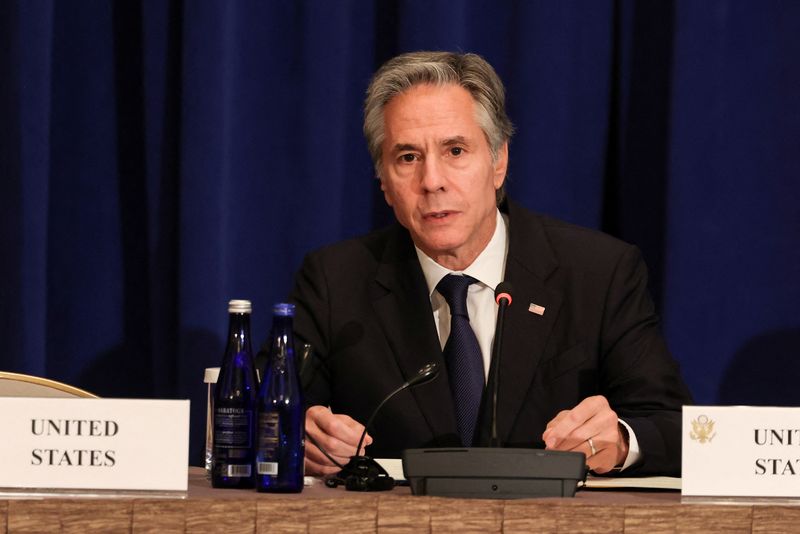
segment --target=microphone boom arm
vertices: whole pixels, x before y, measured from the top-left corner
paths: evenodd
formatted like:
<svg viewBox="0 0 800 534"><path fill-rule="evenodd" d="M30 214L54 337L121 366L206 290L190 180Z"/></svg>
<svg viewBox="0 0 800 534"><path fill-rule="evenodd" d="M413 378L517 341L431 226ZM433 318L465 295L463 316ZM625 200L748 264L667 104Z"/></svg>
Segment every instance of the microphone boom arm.
<svg viewBox="0 0 800 534"><path fill-rule="evenodd" d="M383 399L373 412L366 424L362 433L355 453L359 456L368 428L370 428L376 416L380 411L382 407L398 393L409 387L409 383L408 381L393 391Z"/></svg>
<svg viewBox="0 0 800 534"><path fill-rule="evenodd" d="M360 454L361 449L367 432L375 418L385 404L401 391L432 380L438 376L440 366L435 362L431 362L419 370L416 375L411 378L384 398L372 413L364 428L354 455L342 469L338 476L326 480L326 486L335 487L340 484L344 484L346 489L354 491L377 491L388 490L394 487L394 480L374 459Z"/></svg>

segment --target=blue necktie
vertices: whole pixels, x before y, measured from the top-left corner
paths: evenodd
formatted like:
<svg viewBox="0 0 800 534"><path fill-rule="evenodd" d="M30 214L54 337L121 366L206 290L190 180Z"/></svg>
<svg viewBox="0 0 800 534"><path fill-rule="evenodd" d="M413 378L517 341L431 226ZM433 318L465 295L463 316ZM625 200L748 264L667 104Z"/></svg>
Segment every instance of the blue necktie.
<svg viewBox="0 0 800 534"><path fill-rule="evenodd" d="M449 304L451 315L451 330L443 351L456 410L456 416L459 433L464 446L471 446L473 438L484 386L484 372L483 359L478 341L470 324L466 303L468 286L478 281L472 277L448 274L438 283L437 289Z"/></svg>

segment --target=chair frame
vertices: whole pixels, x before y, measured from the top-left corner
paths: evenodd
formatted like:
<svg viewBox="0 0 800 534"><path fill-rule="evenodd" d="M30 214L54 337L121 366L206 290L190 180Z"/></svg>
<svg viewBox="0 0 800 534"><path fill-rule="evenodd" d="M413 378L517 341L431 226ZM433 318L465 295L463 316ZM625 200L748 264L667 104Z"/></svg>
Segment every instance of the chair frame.
<svg viewBox="0 0 800 534"><path fill-rule="evenodd" d="M58 390L76 397L87 398L99 398L98 396L85 390L53 380L30 375L10 372L0 371L0 380L10 380L20 382L25 382L52 389Z"/></svg>

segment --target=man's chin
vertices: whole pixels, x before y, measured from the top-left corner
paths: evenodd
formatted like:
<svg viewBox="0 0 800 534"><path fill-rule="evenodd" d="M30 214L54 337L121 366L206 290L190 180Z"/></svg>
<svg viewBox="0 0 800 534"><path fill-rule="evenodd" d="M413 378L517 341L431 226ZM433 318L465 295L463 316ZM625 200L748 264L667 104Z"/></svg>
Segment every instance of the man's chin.
<svg viewBox="0 0 800 534"><path fill-rule="evenodd" d="M433 240L429 239L425 240L415 240L416 246L422 250L427 255L433 259L458 256L458 254L461 242L454 240L443 240L445 239Z"/></svg>

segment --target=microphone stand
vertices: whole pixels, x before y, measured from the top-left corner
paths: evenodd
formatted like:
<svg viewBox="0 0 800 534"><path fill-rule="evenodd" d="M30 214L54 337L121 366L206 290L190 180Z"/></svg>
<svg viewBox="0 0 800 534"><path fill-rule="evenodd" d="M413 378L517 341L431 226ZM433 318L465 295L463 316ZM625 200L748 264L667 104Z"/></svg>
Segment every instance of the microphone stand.
<svg viewBox="0 0 800 534"><path fill-rule="evenodd" d="M496 296L496 300L499 306L495 332L496 332L492 358L496 370L492 385L492 405L491 428L489 447L500 447L497 428L497 410L498 404L499 378L502 349L502 335L504 323L504 318L506 310L511 303L511 296L507 291Z"/></svg>
<svg viewBox="0 0 800 534"><path fill-rule="evenodd" d="M436 378L439 372L439 365L435 362L431 362L419 370L417 374L385 397L372 413L364 428L356 449L356 453L337 475L326 480L326 486L334 488L343 484L348 491L382 491L391 490L395 484L395 480L372 457L359 454L361 450L367 431L371 426L375 418L385 404L397 394L407 389L430 381Z"/></svg>

